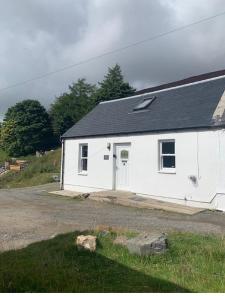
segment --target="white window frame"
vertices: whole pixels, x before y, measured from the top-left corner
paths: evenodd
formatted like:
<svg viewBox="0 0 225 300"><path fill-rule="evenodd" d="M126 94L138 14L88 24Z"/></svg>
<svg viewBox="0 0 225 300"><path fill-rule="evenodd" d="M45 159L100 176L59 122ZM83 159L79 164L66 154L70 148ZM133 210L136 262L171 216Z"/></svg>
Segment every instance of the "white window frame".
<svg viewBox="0 0 225 300"><path fill-rule="evenodd" d="M163 139L158 141L159 145L159 172L162 173L172 173L172 174L176 173L176 144L175 139ZM163 157L166 156L171 156L175 157L175 168L164 168L163 165ZM173 142L174 144L174 154L168 153L169 154L164 153L163 155L162 150L162 144L165 142Z"/></svg>
<svg viewBox="0 0 225 300"><path fill-rule="evenodd" d="M81 143L83 144L79 144L79 156L78 169L78 173L83 175L87 175L88 171L88 143ZM82 167L82 161L83 159L87 159L87 170L83 170ZM82 156L82 151L83 153L82 148L85 146L87 146L87 156Z"/></svg>

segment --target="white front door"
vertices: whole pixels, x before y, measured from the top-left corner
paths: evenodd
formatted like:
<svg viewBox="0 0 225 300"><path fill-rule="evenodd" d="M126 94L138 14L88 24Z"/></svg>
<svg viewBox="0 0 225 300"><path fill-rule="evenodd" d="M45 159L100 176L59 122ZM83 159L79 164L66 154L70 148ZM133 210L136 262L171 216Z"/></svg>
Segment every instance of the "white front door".
<svg viewBox="0 0 225 300"><path fill-rule="evenodd" d="M116 145L116 152L115 175L115 186L116 190L129 190L129 171L130 151L130 145L128 144L119 144L121 145Z"/></svg>

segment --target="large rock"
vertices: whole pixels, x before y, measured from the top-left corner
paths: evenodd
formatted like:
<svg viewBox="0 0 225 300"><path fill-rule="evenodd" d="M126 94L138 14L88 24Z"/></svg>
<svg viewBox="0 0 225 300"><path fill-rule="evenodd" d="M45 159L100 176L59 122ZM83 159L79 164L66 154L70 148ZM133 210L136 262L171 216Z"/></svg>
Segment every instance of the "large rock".
<svg viewBox="0 0 225 300"><path fill-rule="evenodd" d="M127 243L127 247L130 253L132 253L137 254L142 256L144 255L148 255L152 254L165 252L167 248L167 239L165 234L160 234L152 233L154 234L147 233L143 233L136 237L128 240Z"/></svg>
<svg viewBox="0 0 225 300"><path fill-rule="evenodd" d="M96 236L88 235L84 236L86 235L79 235L81 236L77 236L76 243L77 246L79 250L84 249L91 251L92 252L96 250Z"/></svg>

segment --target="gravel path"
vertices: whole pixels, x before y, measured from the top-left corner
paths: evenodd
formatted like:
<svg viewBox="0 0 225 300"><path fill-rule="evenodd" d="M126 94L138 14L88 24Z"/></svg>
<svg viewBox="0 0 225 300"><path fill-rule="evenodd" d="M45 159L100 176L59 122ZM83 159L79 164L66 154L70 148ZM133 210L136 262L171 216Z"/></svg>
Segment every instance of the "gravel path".
<svg viewBox="0 0 225 300"><path fill-rule="evenodd" d="M133 230L158 231L164 232L175 231L187 231L199 233L225 234L225 213L207 211L191 216L172 213L156 210L150 210L138 209L87 200L80 201L68 198L48 194L48 192L56 189L55 183L43 186L17 189L0 190L0 251L23 247L33 242L53 237L58 234L76 230L92 229L100 225L105 225Z"/></svg>

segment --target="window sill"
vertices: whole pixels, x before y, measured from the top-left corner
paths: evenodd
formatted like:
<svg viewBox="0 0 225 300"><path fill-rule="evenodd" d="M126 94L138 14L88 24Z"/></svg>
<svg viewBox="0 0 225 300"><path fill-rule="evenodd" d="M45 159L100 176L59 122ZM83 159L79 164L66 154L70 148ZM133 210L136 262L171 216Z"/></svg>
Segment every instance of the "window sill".
<svg viewBox="0 0 225 300"><path fill-rule="evenodd" d="M161 169L163 170L159 170L158 173L167 174L176 174L176 169L170 170L172 169Z"/></svg>
<svg viewBox="0 0 225 300"><path fill-rule="evenodd" d="M78 175L85 176L89 175L88 174L87 172L79 172Z"/></svg>

